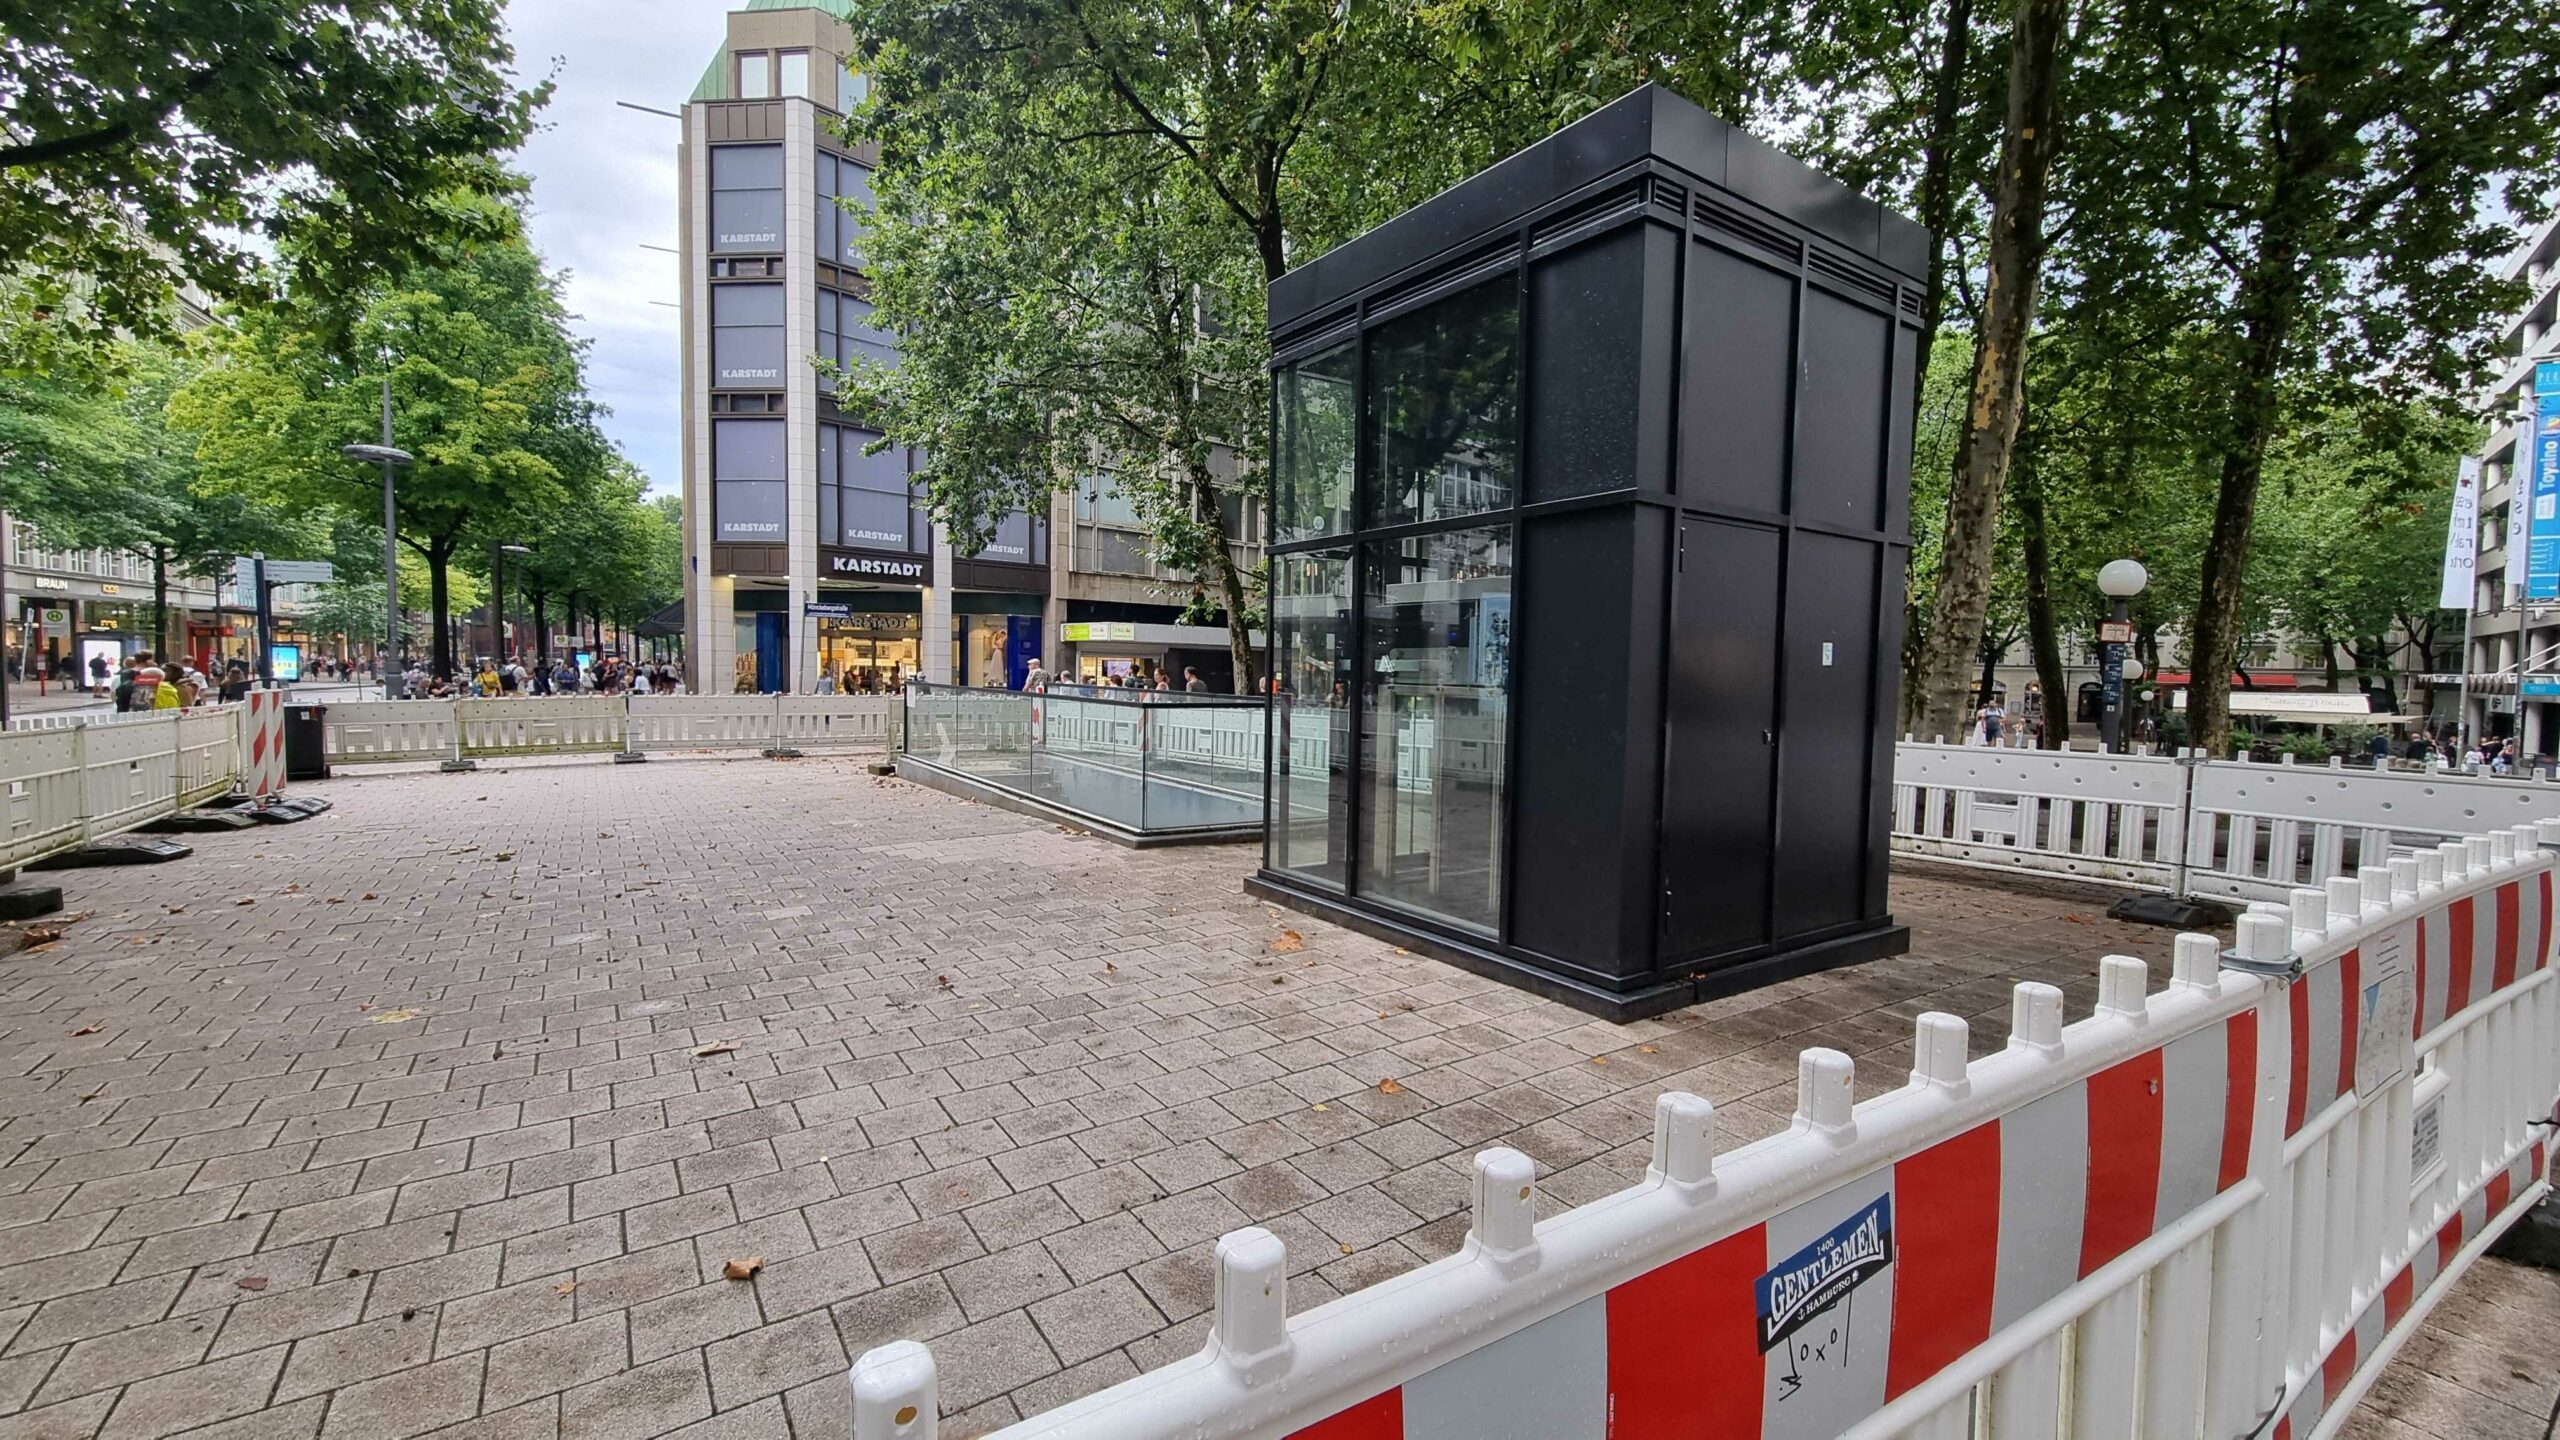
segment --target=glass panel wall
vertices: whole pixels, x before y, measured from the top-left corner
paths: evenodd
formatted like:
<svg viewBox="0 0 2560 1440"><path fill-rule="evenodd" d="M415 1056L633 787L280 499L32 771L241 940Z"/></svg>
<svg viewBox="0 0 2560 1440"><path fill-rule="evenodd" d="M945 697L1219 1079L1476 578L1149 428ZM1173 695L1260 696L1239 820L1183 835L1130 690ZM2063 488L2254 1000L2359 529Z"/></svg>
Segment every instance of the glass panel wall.
<svg viewBox="0 0 2560 1440"><path fill-rule="evenodd" d="M713 421L713 484L714 540L721 542L781 543L786 537L787 507L785 460L785 422L779 419L718 419Z"/></svg>
<svg viewBox="0 0 2560 1440"><path fill-rule="evenodd" d="M771 56L769 52L740 52L737 57L739 98L747 100L771 98L773 94Z"/></svg>
<svg viewBox="0 0 2560 1440"><path fill-rule="evenodd" d="M1272 714L1278 729L1273 741L1271 801L1277 809L1271 832L1271 865L1338 890L1346 874L1351 793L1350 695L1353 661L1350 628L1351 568L1349 551L1286 554L1272 561L1271 650L1275 679Z"/></svg>
<svg viewBox="0 0 2560 1440"><path fill-rule="evenodd" d="M782 146L775 144L713 146L710 152L711 249L716 253L775 252L782 251Z"/></svg>
<svg viewBox="0 0 2560 1440"><path fill-rule="evenodd" d="M996 522L987 545L972 558L980 560L1015 564L1038 565L1047 563L1047 527L1045 516L1037 519L1024 512L1015 512Z"/></svg>
<svg viewBox="0 0 2560 1440"><path fill-rule="evenodd" d="M807 50L790 50L779 53L780 94L787 97L808 98L810 93L811 56Z"/></svg>
<svg viewBox="0 0 2560 1440"><path fill-rule="evenodd" d="M1363 517L1369 526L1388 526L1510 508L1516 487L1520 368L1516 281L1505 275L1381 324L1370 333L1365 385L1370 409L1372 469Z"/></svg>
<svg viewBox="0 0 2560 1440"><path fill-rule="evenodd" d="M1340 534L1350 530L1354 476L1356 408L1353 386L1354 346L1349 341L1283 368L1275 378L1275 504L1277 511L1277 540L1284 542Z"/></svg>
<svg viewBox="0 0 2560 1440"><path fill-rule="evenodd" d="M873 306L862 298L821 287L817 296L817 354L850 372L856 362L895 365L898 358L893 335L872 325ZM834 393L836 378L821 371L820 392Z"/></svg>
<svg viewBox="0 0 2560 1440"><path fill-rule="evenodd" d="M1499 924L1504 756L1511 643L1512 539L1509 523L1487 528L1456 530L1362 545L1362 647L1365 687L1362 764L1362 831L1357 888L1365 895L1433 913L1466 928L1492 933Z"/></svg>
<svg viewBox="0 0 2560 1440"><path fill-rule="evenodd" d="M710 288L714 388L777 388L782 387L785 339L784 285L770 283L720 283Z"/></svg>
<svg viewBox="0 0 2560 1440"><path fill-rule="evenodd" d="M912 491L903 448L891 447L873 455L864 452L880 433L857 427L821 424L819 457L820 543L862 549L925 553L930 550L929 531Z"/></svg>
<svg viewBox="0 0 2560 1440"><path fill-rule="evenodd" d="M818 199L816 252L819 259L847 267L859 267L858 240L867 214L874 202L868 169L850 159L822 151L817 155L816 170Z"/></svg>

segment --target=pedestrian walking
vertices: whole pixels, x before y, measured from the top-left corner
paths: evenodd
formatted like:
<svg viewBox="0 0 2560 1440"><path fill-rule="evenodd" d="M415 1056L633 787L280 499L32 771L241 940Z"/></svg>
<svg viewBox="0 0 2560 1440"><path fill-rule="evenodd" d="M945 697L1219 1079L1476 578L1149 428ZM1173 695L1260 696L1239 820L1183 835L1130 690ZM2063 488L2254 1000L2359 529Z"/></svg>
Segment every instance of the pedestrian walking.
<svg viewBox="0 0 2560 1440"><path fill-rule="evenodd" d="M1183 671L1185 679L1184 690L1188 693L1207 693L1208 687L1194 667L1186 666Z"/></svg>

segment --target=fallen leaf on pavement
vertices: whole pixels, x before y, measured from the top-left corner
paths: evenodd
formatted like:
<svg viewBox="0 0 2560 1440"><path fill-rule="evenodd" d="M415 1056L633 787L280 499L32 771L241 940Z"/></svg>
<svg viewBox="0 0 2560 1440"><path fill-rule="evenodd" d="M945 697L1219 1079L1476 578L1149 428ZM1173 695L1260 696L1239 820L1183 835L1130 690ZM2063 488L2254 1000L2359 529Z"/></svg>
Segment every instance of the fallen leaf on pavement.
<svg viewBox="0 0 2560 1440"><path fill-rule="evenodd" d="M735 1047L733 1043L726 1041L715 1041L694 1048L690 1053L697 1058L705 1058L734 1053Z"/></svg>
<svg viewBox="0 0 2560 1440"><path fill-rule="evenodd" d="M255 897L244 897L236 897L233 903L237 906L250 906L256 903Z"/></svg>
<svg viewBox="0 0 2560 1440"><path fill-rule="evenodd" d="M99 1033L102 1027L98 1025L93 1024L72 1030L70 1034L75 1037L91 1035Z"/></svg>
<svg viewBox="0 0 2560 1440"><path fill-rule="evenodd" d="M2066 921L2071 923L2086 924L2091 923L2089 917L2084 915L2067 913L2061 917Z"/></svg>
<svg viewBox="0 0 2560 1440"><path fill-rule="evenodd" d="M378 896L375 892L365 892L360 898L367 901L377 900Z"/></svg>
<svg viewBox="0 0 2560 1440"><path fill-rule="evenodd" d="M1301 950L1304 946L1303 935L1293 930L1284 930L1270 943L1270 949L1276 953L1289 953Z"/></svg>
<svg viewBox="0 0 2560 1440"><path fill-rule="evenodd" d="M383 1024L399 1023L417 1018L419 1012L414 1009L402 1008L374 1013L368 1017L370 1023Z"/></svg>
<svg viewBox="0 0 2560 1440"><path fill-rule="evenodd" d="M46 927L29 927L23 933L30 947L49 943L60 940L65 932L59 927L44 926Z"/></svg>
<svg viewBox="0 0 2560 1440"><path fill-rule="evenodd" d="M1339 1249L1342 1254L1347 1256L1354 1254L1354 1247L1348 1243L1339 1243Z"/></svg>
<svg viewBox="0 0 2560 1440"><path fill-rule="evenodd" d="M761 1256L750 1256L745 1258L729 1260L724 1266L723 1273L729 1280L746 1280L751 1278L764 1268L764 1262Z"/></svg>
<svg viewBox="0 0 2560 1440"><path fill-rule="evenodd" d="M555 1293L564 1296L572 1294L577 1289L577 1283L573 1280L567 1280L555 1287Z"/></svg>
<svg viewBox="0 0 2560 1440"><path fill-rule="evenodd" d="M511 850L495 852L493 859L501 862L510 861L515 858L515 852Z"/></svg>
<svg viewBox="0 0 2560 1440"><path fill-rule="evenodd" d="M1638 1046L1638 1052L1642 1054L1650 1055L1659 1053L1659 1047L1651 1044L1646 1044Z"/></svg>
<svg viewBox="0 0 2560 1440"><path fill-rule="evenodd" d="M1605 1066L1609 1063L1606 1056L1594 1056L1590 1058L1590 1063L1599 1066Z"/></svg>
<svg viewBox="0 0 2560 1440"><path fill-rule="evenodd" d="M1329 1106L1322 1102L1317 1102L1312 1105L1312 1109L1320 1112L1329 1110Z"/></svg>
<svg viewBox="0 0 2560 1440"><path fill-rule="evenodd" d="M268 1286L269 1280L263 1276L251 1276L239 1278L235 1283L239 1289L250 1291L264 1291Z"/></svg>
<svg viewBox="0 0 2560 1440"><path fill-rule="evenodd" d="M1396 1079L1390 1077L1382 1079L1375 1088L1382 1094L1393 1095L1402 1093L1404 1089Z"/></svg>

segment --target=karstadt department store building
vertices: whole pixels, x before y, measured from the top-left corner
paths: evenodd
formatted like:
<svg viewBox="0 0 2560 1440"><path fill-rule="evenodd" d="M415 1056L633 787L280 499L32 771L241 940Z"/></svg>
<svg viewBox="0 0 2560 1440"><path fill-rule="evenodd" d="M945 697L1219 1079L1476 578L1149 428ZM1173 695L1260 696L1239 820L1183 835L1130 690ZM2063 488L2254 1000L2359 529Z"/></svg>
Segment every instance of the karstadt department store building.
<svg viewBox="0 0 2560 1440"><path fill-rule="evenodd" d="M922 508L916 452L893 446L869 453L883 433L837 405L833 384L809 360L895 362L897 337L873 325L858 217L837 201L868 204L875 153L844 142L833 123L863 96L863 79L845 67L851 41L837 0L755 0L727 16L725 41L683 110L679 199L688 686L701 693L816 689L824 676L840 688L892 690L910 676L975 685L1018 686L1034 661L1085 673L1133 673L1196 662L1220 689L1229 670L1224 629L1177 623L1189 580L1150 563L1131 515L1101 478L1082 479L1037 512L1006 517L985 549L962 555ZM1230 519L1249 564L1260 507L1237 504Z"/></svg>

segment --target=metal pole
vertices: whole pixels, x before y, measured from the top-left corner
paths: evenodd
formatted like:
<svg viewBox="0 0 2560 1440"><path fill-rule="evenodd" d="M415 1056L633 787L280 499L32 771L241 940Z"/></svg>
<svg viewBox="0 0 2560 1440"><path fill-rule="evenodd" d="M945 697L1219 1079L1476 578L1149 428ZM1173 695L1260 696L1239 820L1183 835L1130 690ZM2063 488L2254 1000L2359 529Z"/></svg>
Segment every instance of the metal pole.
<svg viewBox="0 0 2560 1440"><path fill-rule="evenodd" d="M14 537L5 508L0 508L0 612L4 612L7 602L7 585L6 554ZM6 730L9 716L7 681L5 666L0 666L0 730Z"/></svg>
<svg viewBox="0 0 2560 1440"><path fill-rule="evenodd" d="M401 644L401 610L398 595L397 560L397 521L394 462L386 458L383 464L383 506L385 533L386 627L378 660L386 700L405 697L405 667ZM391 383L387 373L382 384L381 411L382 443L387 449L392 443Z"/></svg>
<svg viewBox="0 0 2560 1440"><path fill-rule="evenodd" d="M273 685L271 628L272 624L271 601L263 552L252 555L252 577L255 594L256 673L262 685Z"/></svg>
<svg viewBox="0 0 2560 1440"><path fill-rule="evenodd" d="M2123 667L2124 642L2109 641L2102 644L2101 679L2103 705L2100 726L2103 752L2114 754L2124 753L2122 729ZM2119 597L2113 601L2110 619L2113 624L2130 624L2130 598Z"/></svg>
<svg viewBox="0 0 2560 1440"><path fill-rule="evenodd" d="M2477 600L2476 590L2465 609L2462 646L2460 656L2458 702L2456 728L2457 755L2468 749L2473 729L2469 709L2471 695L2472 625Z"/></svg>

